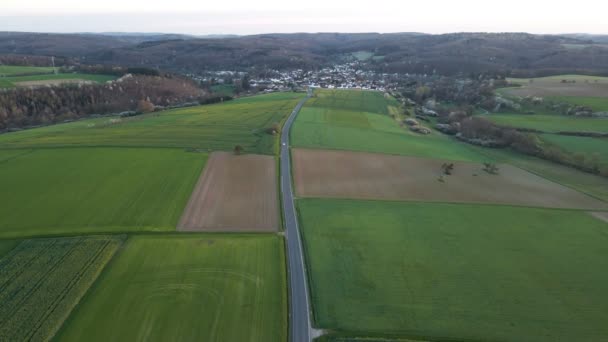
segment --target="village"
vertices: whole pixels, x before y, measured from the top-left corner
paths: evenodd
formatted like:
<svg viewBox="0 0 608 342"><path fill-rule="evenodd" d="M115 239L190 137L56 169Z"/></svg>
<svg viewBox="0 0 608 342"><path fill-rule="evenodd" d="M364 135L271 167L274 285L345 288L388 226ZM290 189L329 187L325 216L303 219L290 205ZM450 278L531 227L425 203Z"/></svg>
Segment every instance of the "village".
<svg viewBox="0 0 608 342"><path fill-rule="evenodd" d="M355 89L389 91L397 88L398 80L403 76L398 74L379 74L372 71L362 70L360 62L351 62L327 67L314 71L298 69L288 71L268 70L253 73L256 77L249 77L250 73L239 71L209 71L199 75L189 74L187 76L204 85L232 85L237 88L242 88L268 92L305 89L309 87L333 89Z"/></svg>

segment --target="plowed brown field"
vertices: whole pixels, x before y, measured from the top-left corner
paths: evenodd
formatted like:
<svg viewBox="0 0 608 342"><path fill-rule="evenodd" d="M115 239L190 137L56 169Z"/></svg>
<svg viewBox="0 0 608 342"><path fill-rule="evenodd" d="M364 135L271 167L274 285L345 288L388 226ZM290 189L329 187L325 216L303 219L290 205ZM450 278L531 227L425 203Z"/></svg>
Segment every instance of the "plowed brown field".
<svg viewBox="0 0 608 342"><path fill-rule="evenodd" d="M210 157L204 170L194 190L178 225L178 230L185 231L277 231L279 227L279 221L276 168L275 160L272 156L252 155L242 155L238 156L225 152L213 152Z"/></svg>
<svg viewBox="0 0 608 342"><path fill-rule="evenodd" d="M365 199L400 200L439 202L486 203L541 207L604 210L608 208L607 203L545 179L510 165L499 165L500 170L498 175L490 175L483 171L480 163L456 162L452 176L444 176L444 183L438 180L441 174L441 160L367 153L340 151L294 149L293 154L296 195L303 197L319 197Z"/></svg>

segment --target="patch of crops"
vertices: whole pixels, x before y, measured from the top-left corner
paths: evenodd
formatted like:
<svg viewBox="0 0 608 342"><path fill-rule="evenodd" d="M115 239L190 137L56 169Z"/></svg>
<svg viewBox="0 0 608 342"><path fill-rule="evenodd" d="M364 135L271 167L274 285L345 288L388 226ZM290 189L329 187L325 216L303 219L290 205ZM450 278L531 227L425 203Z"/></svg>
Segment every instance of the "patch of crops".
<svg viewBox="0 0 608 342"><path fill-rule="evenodd" d="M23 241L0 261L0 340L5 341L47 340L52 337L100 273L122 242L120 237L91 236L87 237L44 239L36 239Z"/></svg>

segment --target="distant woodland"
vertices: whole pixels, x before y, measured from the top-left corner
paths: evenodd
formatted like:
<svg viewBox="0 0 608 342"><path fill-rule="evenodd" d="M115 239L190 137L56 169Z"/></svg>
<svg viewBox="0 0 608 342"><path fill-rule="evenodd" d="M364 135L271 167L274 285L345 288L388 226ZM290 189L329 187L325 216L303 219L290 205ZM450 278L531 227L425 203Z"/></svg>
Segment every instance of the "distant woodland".
<svg viewBox="0 0 608 342"><path fill-rule="evenodd" d="M56 86L52 87L22 88L0 91L0 130L28 127L53 123L76 119L94 114L103 114L130 111L135 113L152 111L156 109L188 102L211 102L213 96L203 90L193 81L178 77L135 75L129 74L113 82L105 84L80 84Z"/></svg>
<svg viewBox="0 0 608 342"><path fill-rule="evenodd" d="M56 56L63 62L77 64L103 64L133 67L137 66L155 68L181 73L194 73L207 70L270 69L282 70L298 68L313 70L332 64L358 51L371 51L375 57L367 63L367 67L379 72L453 75L486 72L499 72L515 76L539 76L552 74L577 73L605 74L608 69L608 49L603 36L571 36L537 35L522 33L459 33L436 35L413 33L380 34L374 33L348 34L329 33L311 34L269 34L249 36L220 38L203 38L175 35L141 36L113 36L82 34L45 34L0 32L0 54L47 56Z"/></svg>

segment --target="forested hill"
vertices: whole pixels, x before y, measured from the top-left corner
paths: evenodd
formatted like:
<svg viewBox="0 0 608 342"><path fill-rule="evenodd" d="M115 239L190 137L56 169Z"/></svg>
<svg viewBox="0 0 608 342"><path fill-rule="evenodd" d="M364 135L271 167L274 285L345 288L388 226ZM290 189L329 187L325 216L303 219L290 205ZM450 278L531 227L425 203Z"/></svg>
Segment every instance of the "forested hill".
<svg viewBox="0 0 608 342"><path fill-rule="evenodd" d="M366 52L370 57L366 61L371 69L386 72L432 73L448 74L496 71L538 75L577 72L608 74L608 47L599 36L571 35L567 36L537 35L522 33L459 33L439 35L412 33L379 34L375 33L352 34L330 33L308 34L270 34L236 37L204 38L176 35L150 35L54 34L8 33L0 33L0 54L52 55L70 58L81 63L97 63L117 65L154 67L181 72L196 72L204 70L242 69L255 68L288 69L298 68L314 69L351 58L355 52Z"/></svg>

